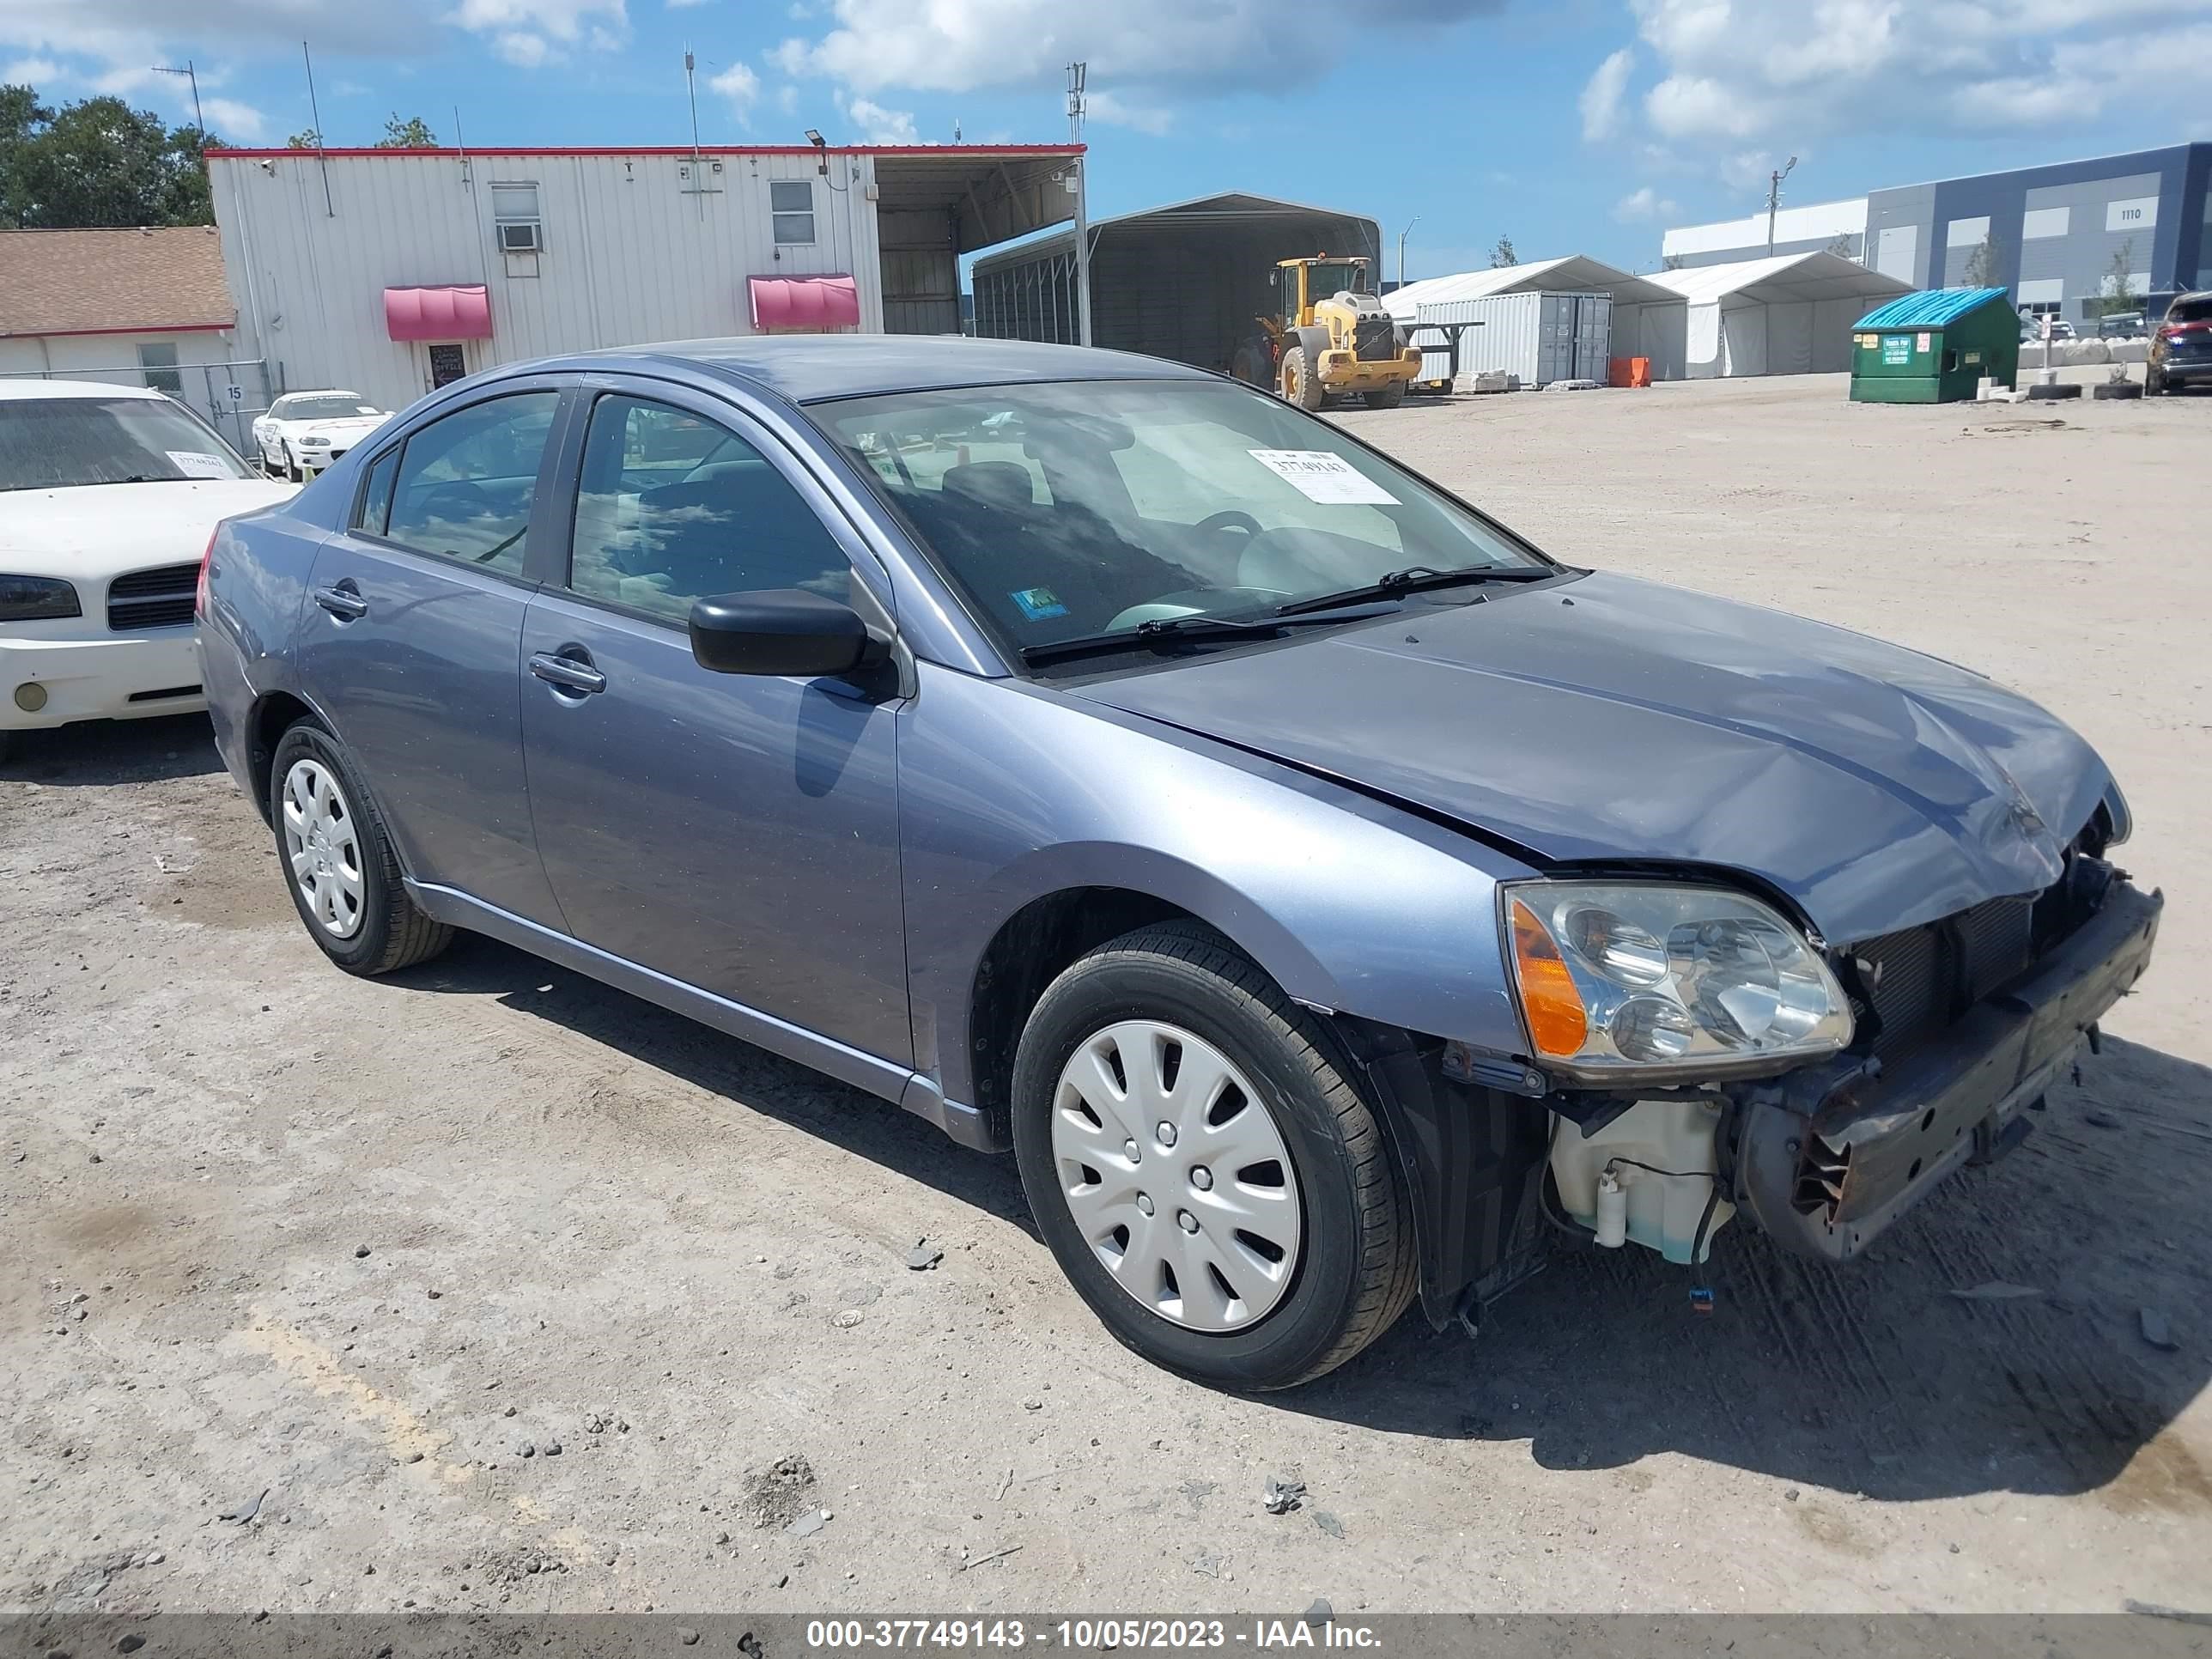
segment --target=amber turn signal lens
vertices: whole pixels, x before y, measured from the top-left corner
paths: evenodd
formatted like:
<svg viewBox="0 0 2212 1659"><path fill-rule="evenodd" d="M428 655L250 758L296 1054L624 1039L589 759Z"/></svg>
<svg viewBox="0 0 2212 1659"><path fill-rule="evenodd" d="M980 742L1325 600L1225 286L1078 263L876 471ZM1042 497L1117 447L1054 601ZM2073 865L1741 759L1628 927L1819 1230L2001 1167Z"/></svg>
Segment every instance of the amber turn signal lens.
<svg viewBox="0 0 2212 1659"><path fill-rule="evenodd" d="M1582 1001L1556 943L1535 915L1516 898L1510 902L1510 927L1520 996L1529 1035L1539 1055L1568 1057L1580 1052L1588 1036L1588 1021Z"/></svg>

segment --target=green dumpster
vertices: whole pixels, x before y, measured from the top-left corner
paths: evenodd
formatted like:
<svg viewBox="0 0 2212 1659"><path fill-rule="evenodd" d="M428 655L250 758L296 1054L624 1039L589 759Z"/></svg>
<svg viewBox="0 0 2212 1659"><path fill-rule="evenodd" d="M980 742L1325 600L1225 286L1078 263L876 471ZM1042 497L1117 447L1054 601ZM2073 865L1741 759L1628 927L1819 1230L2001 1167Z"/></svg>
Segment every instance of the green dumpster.
<svg viewBox="0 0 2212 1659"><path fill-rule="evenodd" d="M2020 319L2004 288L1954 288L1920 291L1895 299L1863 317L1855 326L1850 398L1855 402L1933 403L1975 399L1983 376L2009 389L2017 374Z"/></svg>

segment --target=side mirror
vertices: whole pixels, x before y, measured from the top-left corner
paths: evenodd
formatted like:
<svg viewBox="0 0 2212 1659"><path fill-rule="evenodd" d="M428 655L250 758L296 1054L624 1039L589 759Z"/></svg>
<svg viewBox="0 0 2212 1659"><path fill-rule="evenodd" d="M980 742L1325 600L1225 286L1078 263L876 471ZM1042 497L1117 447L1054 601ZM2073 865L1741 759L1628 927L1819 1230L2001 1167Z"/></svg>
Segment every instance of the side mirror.
<svg viewBox="0 0 2212 1659"><path fill-rule="evenodd" d="M848 674L883 657L884 644L852 606L809 592L793 589L750 592L700 599L694 603L688 623L694 659L708 671L734 674L815 678Z"/></svg>

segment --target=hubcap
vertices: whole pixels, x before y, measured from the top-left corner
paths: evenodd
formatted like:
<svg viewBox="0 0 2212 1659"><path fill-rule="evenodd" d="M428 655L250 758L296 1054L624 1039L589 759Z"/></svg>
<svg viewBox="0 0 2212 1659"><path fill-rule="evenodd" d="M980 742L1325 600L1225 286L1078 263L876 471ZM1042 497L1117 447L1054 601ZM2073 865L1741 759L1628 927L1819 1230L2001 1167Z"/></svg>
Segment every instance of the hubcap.
<svg viewBox="0 0 2212 1659"><path fill-rule="evenodd" d="M1294 1278L1303 1236L1300 1200L1285 1141L1257 1092L1224 1055L1201 1039L1164 1022L1135 1019L1104 1028L1080 1044L1062 1070L1053 1108L1052 1143L1057 1175L1071 1218L1122 1290L1159 1316L1190 1329L1221 1334L1249 1326L1273 1311Z"/></svg>
<svg viewBox="0 0 2212 1659"><path fill-rule="evenodd" d="M293 879L304 904L319 928L334 939L349 939L362 926L364 884L361 850L351 810L331 770L317 759L301 759L287 772L283 791L282 821L286 851Z"/></svg>

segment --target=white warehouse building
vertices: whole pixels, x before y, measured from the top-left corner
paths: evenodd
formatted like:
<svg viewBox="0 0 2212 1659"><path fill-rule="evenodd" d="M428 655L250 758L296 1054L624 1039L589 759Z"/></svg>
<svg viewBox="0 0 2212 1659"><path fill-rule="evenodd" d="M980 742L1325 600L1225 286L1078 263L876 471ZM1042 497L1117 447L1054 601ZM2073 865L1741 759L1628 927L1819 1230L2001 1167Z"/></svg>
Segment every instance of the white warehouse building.
<svg viewBox="0 0 2212 1659"><path fill-rule="evenodd" d="M397 410L437 386L495 364L574 350L775 331L959 333L961 255L1072 218L1080 145L1011 146L216 150L207 156L226 272L238 313L236 356L262 361L265 375L241 374L240 425L284 389L343 388Z"/></svg>

